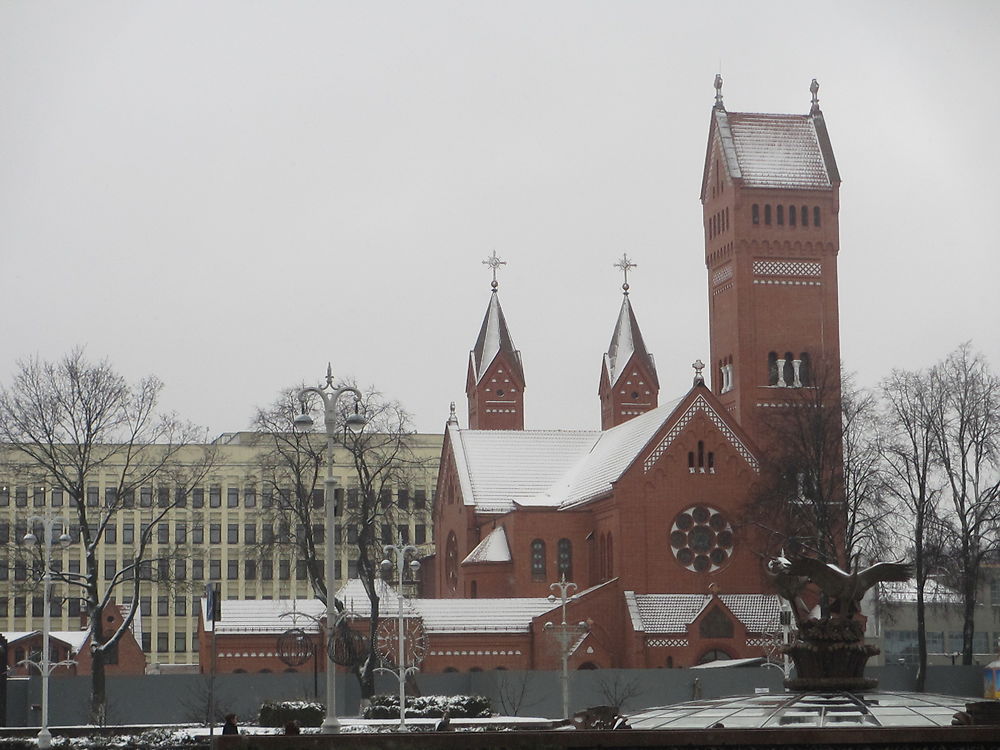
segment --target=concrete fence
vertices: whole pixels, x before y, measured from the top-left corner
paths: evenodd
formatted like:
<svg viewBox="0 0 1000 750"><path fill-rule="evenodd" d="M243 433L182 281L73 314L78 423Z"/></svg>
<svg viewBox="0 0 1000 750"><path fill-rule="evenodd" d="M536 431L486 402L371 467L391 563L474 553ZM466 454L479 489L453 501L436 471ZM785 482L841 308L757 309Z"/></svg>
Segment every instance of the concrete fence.
<svg viewBox="0 0 1000 750"><path fill-rule="evenodd" d="M570 675L571 712L595 705L620 705L627 711L703 698L782 690L782 673L774 668L748 667L743 668L573 671ZM197 722L207 715L211 683L207 676L182 674L108 678L108 724L160 724ZM416 678L422 695L476 694L491 698L495 712L513 715L558 718L561 714L561 691L558 671L492 671L420 675ZM243 722L255 722L260 705L267 700L314 700L314 683L312 674L228 674L216 676L214 685L216 716L235 711ZM50 683L50 726L87 724L90 683L89 677L53 678ZM35 677L9 679L7 714L8 727L40 725L41 679ZM928 668L927 691L980 698L983 694L982 667L940 666ZM869 669L868 675L879 678L881 690L913 690L915 673L912 667L896 665ZM340 674L338 684L338 715L357 717L361 698L355 678ZM382 676L377 680L378 692L396 694L399 685L392 676ZM319 688L322 701L323 681L320 674Z"/></svg>

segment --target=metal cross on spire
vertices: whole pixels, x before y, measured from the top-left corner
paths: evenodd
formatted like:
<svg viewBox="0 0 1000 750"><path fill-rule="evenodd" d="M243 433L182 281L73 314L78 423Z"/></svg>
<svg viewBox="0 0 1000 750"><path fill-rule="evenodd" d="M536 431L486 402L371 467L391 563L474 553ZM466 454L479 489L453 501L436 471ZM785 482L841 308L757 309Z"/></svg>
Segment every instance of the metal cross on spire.
<svg viewBox="0 0 1000 750"><path fill-rule="evenodd" d="M622 286L624 294L628 295L629 290L628 277L628 273L630 269L637 267L637 264L632 262L624 252L622 258L612 266L619 269L623 272L624 278L624 282Z"/></svg>
<svg viewBox="0 0 1000 750"><path fill-rule="evenodd" d="M482 261L483 265L488 265L492 270L492 278L491 287L494 292L496 291L498 286L497 277L497 270L502 266L507 264L507 262L500 259L497 255L494 249L491 254L487 259Z"/></svg>

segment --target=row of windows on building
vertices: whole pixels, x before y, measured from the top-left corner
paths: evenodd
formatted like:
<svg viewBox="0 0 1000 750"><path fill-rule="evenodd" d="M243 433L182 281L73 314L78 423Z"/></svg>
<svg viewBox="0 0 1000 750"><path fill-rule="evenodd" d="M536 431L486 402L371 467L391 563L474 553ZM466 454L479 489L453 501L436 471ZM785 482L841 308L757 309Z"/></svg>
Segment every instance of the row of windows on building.
<svg viewBox="0 0 1000 750"><path fill-rule="evenodd" d="M125 521L120 524L112 523L105 527L103 541L107 545L117 544L132 545L145 538L162 545L205 544L207 531L207 543L215 545L223 543L223 529L225 529L225 543L250 545L288 542L291 538L291 527L286 523L227 523L194 523L160 521L152 529L152 524ZM0 521L0 544L22 543L28 528L27 521L20 520L15 522L12 536L10 521ZM401 524L395 527L389 524L381 524L380 537L383 544L391 544L396 542L411 543L409 524ZM348 544L357 544L360 527L354 524L336 526L336 542L341 544L345 535ZM427 544L427 524L414 524L413 544ZM325 525L313 524L310 529L315 544L325 544ZM66 531L72 543L80 541L80 526L71 523ZM44 534L41 524L37 522L32 525L32 533L41 540ZM296 539L306 537L306 526L299 524L295 529Z"/></svg>
<svg viewBox="0 0 1000 750"><path fill-rule="evenodd" d="M160 486L139 488L138 493L131 489L123 492L119 500L117 487L104 487L104 503L105 507L148 508L156 507L169 508L172 503L179 508L223 508L223 488L219 486L187 490ZM31 487L22 485L14 488L14 506L28 508L30 492L33 507L64 507L66 495L61 488ZM400 488L395 493L395 505L404 510L424 510L427 506L427 490ZM256 508L258 504L257 489L248 485L242 492L236 487L227 487L225 507L232 508L245 508ZM267 489L261 497L261 507L268 508L291 496L291 489ZM87 486L85 503L89 507L100 507L101 493L99 486ZM347 488L346 493L346 505L348 509L358 507L359 493L358 488ZM0 491L0 508L11 505L11 486L1 486ZM385 508L393 503L393 491L385 487L379 493L379 501ZM320 488L313 490L311 496L314 507L322 508L324 504L324 490ZM339 503L346 491L337 489Z"/></svg>
<svg viewBox="0 0 1000 750"><path fill-rule="evenodd" d="M697 450L688 452L688 463L689 473L703 473L715 474L715 465L714 452L705 450L704 441L699 440L697 444Z"/></svg>
<svg viewBox="0 0 1000 750"><path fill-rule="evenodd" d="M708 226L708 233L710 239L728 230L729 226L729 208L725 207L709 217Z"/></svg>
<svg viewBox="0 0 1000 750"><path fill-rule="evenodd" d="M753 225L760 225L762 217L764 225L769 226L773 223L779 226L785 225L787 220L787 225L793 227L800 223L802 227L809 227L810 207L803 205L799 206L779 204L775 206L768 204L751 204L751 216ZM811 207L812 223L814 227L821 227L821 210L819 206Z"/></svg>
<svg viewBox="0 0 1000 750"><path fill-rule="evenodd" d="M883 649L886 659L905 659L916 658L918 645L918 632L905 630L884 630ZM959 631L925 631L928 654L947 655L963 651L963 634ZM996 645L1000 643L1000 631L992 633L992 642L988 631L978 631L973 634L973 654L994 654Z"/></svg>

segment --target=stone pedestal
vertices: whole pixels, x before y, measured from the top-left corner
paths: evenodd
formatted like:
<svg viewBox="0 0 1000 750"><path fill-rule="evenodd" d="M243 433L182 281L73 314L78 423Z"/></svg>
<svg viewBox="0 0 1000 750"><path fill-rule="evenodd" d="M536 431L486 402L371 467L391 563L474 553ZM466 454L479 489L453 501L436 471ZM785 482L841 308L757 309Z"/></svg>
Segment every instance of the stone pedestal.
<svg viewBox="0 0 1000 750"><path fill-rule="evenodd" d="M868 659L879 652L878 648L864 643L863 626L858 622L837 617L829 617L819 620L810 620L801 624L795 641L782 650L791 656L796 668L796 678L785 679L785 686L792 690L837 690L860 691L874 689L877 685L877 680L864 677L864 669Z"/></svg>

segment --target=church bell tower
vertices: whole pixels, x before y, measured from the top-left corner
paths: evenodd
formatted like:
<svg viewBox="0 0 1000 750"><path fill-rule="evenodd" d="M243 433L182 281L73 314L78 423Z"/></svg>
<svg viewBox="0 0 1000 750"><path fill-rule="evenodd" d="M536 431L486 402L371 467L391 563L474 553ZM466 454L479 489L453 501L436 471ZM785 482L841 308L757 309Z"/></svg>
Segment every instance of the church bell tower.
<svg viewBox="0 0 1000 750"><path fill-rule="evenodd" d="M818 96L818 84L812 80L812 107L806 115L728 112L723 104L721 75L717 77L701 191L710 313L711 387L725 406L757 441L766 442L760 427L765 410L790 407L805 388L827 387L839 392L840 361L837 274L839 243L839 187L841 182Z"/></svg>

